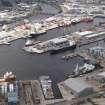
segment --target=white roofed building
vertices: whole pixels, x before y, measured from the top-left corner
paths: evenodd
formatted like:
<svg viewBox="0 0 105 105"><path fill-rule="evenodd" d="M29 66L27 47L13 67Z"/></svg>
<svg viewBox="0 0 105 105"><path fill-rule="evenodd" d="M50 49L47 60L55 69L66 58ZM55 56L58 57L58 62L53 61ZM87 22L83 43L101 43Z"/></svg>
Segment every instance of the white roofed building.
<svg viewBox="0 0 105 105"><path fill-rule="evenodd" d="M70 78L64 81L64 82L62 82L64 89L67 91L68 94L72 94L74 96L74 98L82 98L82 97L85 97L92 94L92 93L94 93L94 90L93 87L91 85L86 83L85 81L78 78ZM62 90L61 90L62 91ZM62 92L61 93L62 93Z"/></svg>

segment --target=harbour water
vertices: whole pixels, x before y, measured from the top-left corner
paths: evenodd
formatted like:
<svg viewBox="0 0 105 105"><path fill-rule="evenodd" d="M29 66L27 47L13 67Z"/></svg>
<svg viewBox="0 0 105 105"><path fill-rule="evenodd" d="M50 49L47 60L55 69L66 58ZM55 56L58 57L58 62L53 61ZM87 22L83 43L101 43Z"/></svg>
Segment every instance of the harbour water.
<svg viewBox="0 0 105 105"><path fill-rule="evenodd" d="M56 97L59 98L60 96L57 86L55 84L65 79L66 75L70 73L74 70L77 63L79 63L81 66L83 63L83 61L79 58L73 58L73 60L70 60L66 62L61 59L61 56L65 54L65 53L69 53L70 51L65 52L54 55L50 55L49 53L41 54L43 55L34 54L30 54L26 52L21 48L23 48L25 43L25 39L19 39L19 40L12 42L10 46L6 45L4 45L0 46L0 74L2 74L6 72L7 71L11 71L16 75L18 80L33 79L37 79L42 75L50 75L54 85L53 86L54 92ZM60 36L67 34L71 32L76 32L74 31L89 29L89 28L95 26L93 25L98 25L99 22L105 21L105 19L101 19L97 18L94 20L94 24L92 23L81 23L70 27L64 28L59 28L51 30L50 30L44 35L40 36L36 38L34 38L34 40L45 41L45 40Z"/></svg>

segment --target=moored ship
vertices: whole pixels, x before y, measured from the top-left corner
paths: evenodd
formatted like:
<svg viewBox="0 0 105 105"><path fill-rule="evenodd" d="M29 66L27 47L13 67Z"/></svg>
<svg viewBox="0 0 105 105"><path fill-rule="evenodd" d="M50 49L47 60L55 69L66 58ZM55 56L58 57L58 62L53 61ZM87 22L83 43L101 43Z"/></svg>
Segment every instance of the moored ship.
<svg viewBox="0 0 105 105"><path fill-rule="evenodd" d="M51 51L51 55L52 54L58 53L62 51L71 50L76 48L76 44L74 40L63 40L54 44L56 45L51 49L50 53Z"/></svg>
<svg viewBox="0 0 105 105"><path fill-rule="evenodd" d="M68 35L66 35L64 36L58 37L47 41L36 44L27 48L26 51L28 51L28 49L31 49L31 53L40 53L38 54L50 51L53 52L54 51L58 51L70 49L74 49L76 47L76 43L75 40L72 39L72 36Z"/></svg>
<svg viewBox="0 0 105 105"><path fill-rule="evenodd" d="M37 31L32 32L31 31L30 36L35 37L42 35L48 32L45 31L47 30L39 30Z"/></svg>
<svg viewBox="0 0 105 105"><path fill-rule="evenodd" d="M54 97L52 86L52 81L49 76L41 76L40 78L40 82L43 92L45 99L53 99Z"/></svg>
<svg viewBox="0 0 105 105"><path fill-rule="evenodd" d="M33 44L33 40L29 39L27 39L25 45L26 46L34 45Z"/></svg>
<svg viewBox="0 0 105 105"><path fill-rule="evenodd" d="M80 67L79 66L77 63L76 67L74 71L69 77L75 77L80 76L87 73L91 72L95 70L95 65L86 63L84 63L84 65Z"/></svg>

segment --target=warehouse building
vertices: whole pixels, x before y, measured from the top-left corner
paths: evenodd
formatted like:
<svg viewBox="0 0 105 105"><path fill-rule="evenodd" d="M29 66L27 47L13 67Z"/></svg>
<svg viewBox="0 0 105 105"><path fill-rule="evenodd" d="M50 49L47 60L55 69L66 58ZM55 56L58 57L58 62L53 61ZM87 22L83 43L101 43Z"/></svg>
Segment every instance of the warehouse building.
<svg viewBox="0 0 105 105"><path fill-rule="evenodd" d="M100 72L102 73L98 73L95 78L95 79L101 83L105 83L105 72Z"/></svg>
<svg viewBox="0 0 105 105"><path fill-rule="evenodd" d="M94 91L94 90L92 86L88 84L84 81L80 79L76 78L70 78L66 80L65 80L63 84L65 88L68 92L71 92L69 93L74 95L74 97L79 98L77 97L82 97L90 95L95 92Z"/></svg>

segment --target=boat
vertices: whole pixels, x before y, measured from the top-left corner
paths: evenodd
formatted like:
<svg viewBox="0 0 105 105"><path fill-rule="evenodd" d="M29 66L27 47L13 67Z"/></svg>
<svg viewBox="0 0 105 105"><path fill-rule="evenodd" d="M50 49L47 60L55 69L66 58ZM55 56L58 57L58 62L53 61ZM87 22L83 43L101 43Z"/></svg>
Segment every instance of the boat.
<svg viewBox="0 0 105 105"><path fill-rule="evenodd" d="M29 49L32 49L30 50L32 53L36 53L40 54L45 52L49 52L47 51L51 52L55 51L53 52L64 50L70 49L74 49L76 47L76 43L72 38L72 36L68 35L64 35L66 36L63 36L51 39L52 40L47 40L47 41L39 43L29 47ZM28 51L27 49L26 51Z"/></svg>
<svg viewBox="0 0 105 105"><path fill-rule="evenodd" d="M30 46L37 44L42 42L40 41L38 41L34 42L33 40L29 39L28 39L25 44L25 47L22 49L30 53L34 53L34 48Z"/></svg>
<svg viewBox="0 0 105 105"><path fill-rule="evenodd" d="M33 40L31 39L27 39L25 45L25 46L29 46L33 45Z"/></svg>
<svg viewBox="0 0 105 105"><path fill-rule="evenodd" d="M30 33L31 38L32 37L35 37L46 34L48 32L44 29L39 30L35 29L32 29Z"/></svg>
<svg viewBox="0 0 105 105"><path fill-rule="evenodd" d="M87 73L94 71L95 67L95 65L86 63L84 63L84 65L80 67L79 66L77 63L75 70L71 73L72 74L68 77L75 77L80 76Z"/></svg>
<svg viewBox="0 0 105 105"><path fill-rule="evenodd" d="M80 23L80 19L78 18L74 19L72 19L71 22L71 24L76 25L74 24Z"/></svg>
<svg viewBox="0 0 105 105"><path fill-rule="evenodd" d="M74 20L70 23L74 25L80 22L78 21Z"/></svg>
<svg viewBox="0 0 105 105"><path fill-rule="evenodd" d="M54 99L54 96L52 86L52 81L49 76L40 76L40 82L42 89L45 99Z"/></svg>
<svg viewBox="0 0 105 105"><path fill-rule="evenodd" d="M50 50L51 54L55 54L63 51L71 50L76 48L76 44L74 40L63 40L61 41L60 41L56 43L55 43L54 47Z"/></svg>

